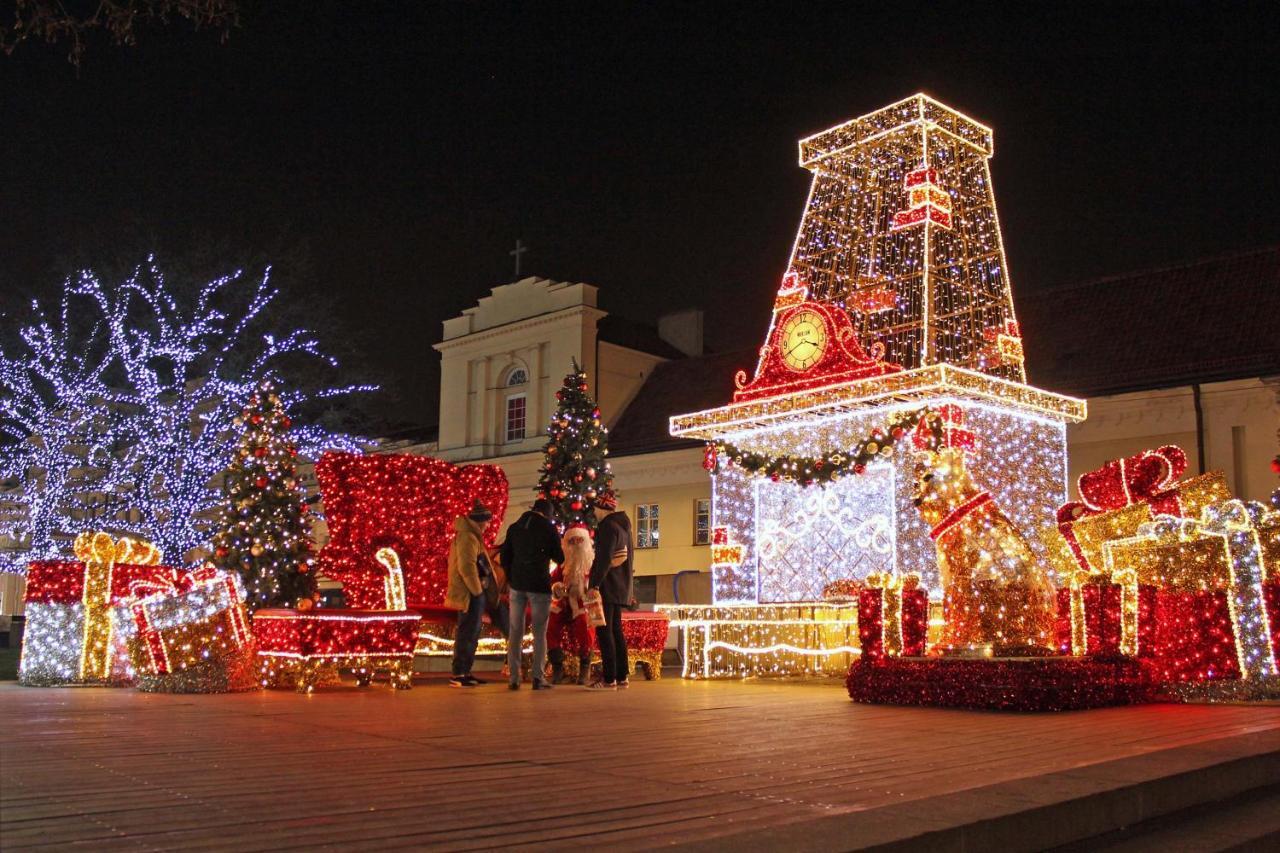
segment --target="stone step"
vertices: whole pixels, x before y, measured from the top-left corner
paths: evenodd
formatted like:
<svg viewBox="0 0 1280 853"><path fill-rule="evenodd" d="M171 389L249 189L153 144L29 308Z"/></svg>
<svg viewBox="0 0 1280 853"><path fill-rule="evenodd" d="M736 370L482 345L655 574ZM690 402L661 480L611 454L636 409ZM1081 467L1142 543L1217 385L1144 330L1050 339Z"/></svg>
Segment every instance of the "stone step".
<svg viewBox="0 0 1280 853"><path fill-rule="evenodd" d="M1252 732L1043 775L965 790L753 832L750 837L719 838L714 845L692 844L675 847L750 850L866 850L888 853L935 851L1014 853L1051 850L1078 851L1110 850L1105 844L1136 843L1136 847L1116 846L1114 850L1151 850L1248 849L1280 849L1272 842L1280 825L1280 740L1274 732ZM1180 846L1176 841L1182 823L1203 832L1210 847Z"/></svg>
<svg viewBox="0 0 1280 853"><path fill-rule="evenodd" d="M1172 853L1176 851L1194 851L1208 853L1280 850L1280 786L1272 786L1252 791L1226 802L1207 803L1080 842L1056 848L1051 853Z"/></svg>

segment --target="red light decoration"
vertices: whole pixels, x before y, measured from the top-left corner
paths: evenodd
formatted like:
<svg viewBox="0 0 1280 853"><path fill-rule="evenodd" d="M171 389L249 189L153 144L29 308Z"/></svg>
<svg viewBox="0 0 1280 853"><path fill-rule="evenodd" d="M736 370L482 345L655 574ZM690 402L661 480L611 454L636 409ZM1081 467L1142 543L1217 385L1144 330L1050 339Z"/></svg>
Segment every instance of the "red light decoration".
<svg viewBox="0 0 1280 853"><path fill-rule="evenodd" d="M499 533L508 502L508 482L501 467L490 465L456 465L431 457L408 455L363 455L347 453L324 453L316 466L331 541L318 554L319 572L342 583L348 606L380 610L386 603L385 568L375 557L380 547L394 548L402 568L406 600L412 605L442 605L447 584L447 555L454 535L453 520L468 512L477 499L494 515L484 531L485 546L492 547Z"/></svg>
<svg viewBox="0 0 1280 853"><path fill-rule="evenodd" d="M948 229L952 227L951 199L949 194L940 187L937 169L932 168L921 168L909 172L904 179L904 187L908 192L909 209L895 213L892 224L892 231L912 227L927 221Z"/></svg>
<svg viewBox="0 0 1280 853"><path fill-rule="evenodd" d="M254 625L263 686L290 684L301 692L310 692L335 667L354 668L360 685L368 684L375 670L390 671L393 686L399 689L411 688L412 664L421 615L411 611L360 610L322 610L307 612L282 609L263 609L254 614Z"/></svg>
<svg viewBox="0 0 1280 853"><path fill-rule="evenodd" d="M739 371L736 378L735 402L842 384L859 379L901 371L901 366L883 361L883 345L876 343L869 354L860 346L850 316L834 304L804 301L778 312L770 338L762 349L755 375L748 383L745 371Z"/></svg>
<svg viewBox="0 0 1280 853"><path fill-rule="evenodd" d="M1006 711L1063 711L1148 702L1152 695L1141 665L1133 659L1063 658L981 659L884 657L877 659L866 658L852 664L845 684L853 701L877 704L916 705Z"/></svg>
<svg viewBox="0 0 1280 853"><path fill-rule="evenodd" d="M1083 613L1077 612L1074 618L1083 619L1084 639L1085 645L1080 654L1111 656L1121 655L1123 638L1123 604L1124 588L1119 584L1093 582L1079 585L1079 594L1083 603ZM1137 647L1139 656L1154 655L1157 644L1157 589L1153 585L1142 584L1137 587ZM1055 648L1063 655L1072 655L1072 590L1067 587L1057 590L1057 613L1055 621Z"/></svg>
<svg viewBox="0 0 1280 853"><path fill-rule="evenodd" d="M1152 679L1160 683L1239 679L1241 675L1236 649L1236 643L1226 591L1202 591L1160 590L1156 596L1156 640L1150 665Z"/></svg>
<svg viewBox="0 0 1280 853"><path fill-rule="evenodd" d="M919 580L909 575L904 578L868 577L871 587L858 591L858 625L861 654L865 660L878 660L887 656L922 656L925 651L928 623L928 592L917 586Z"/></svg>

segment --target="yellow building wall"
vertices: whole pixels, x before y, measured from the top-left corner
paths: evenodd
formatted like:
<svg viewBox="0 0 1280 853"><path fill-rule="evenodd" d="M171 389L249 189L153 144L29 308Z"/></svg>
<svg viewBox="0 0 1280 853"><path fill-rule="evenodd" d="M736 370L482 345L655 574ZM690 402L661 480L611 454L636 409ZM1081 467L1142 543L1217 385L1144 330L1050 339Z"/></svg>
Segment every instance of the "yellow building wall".
<svg viewBox="0 0 1280 853"><path fill-rule="evenodd" d="M710 567L710 546L694 544L695 500L710 498L709 479L705 485L687 484L632 489L624 492L621 508L626 511L632 522L633 532L637 532L637 506L641 504L656 504L659 509L659 543L657 548L636 548L634 563L636 576L667 575L686 570L708 571Z"/></svg>

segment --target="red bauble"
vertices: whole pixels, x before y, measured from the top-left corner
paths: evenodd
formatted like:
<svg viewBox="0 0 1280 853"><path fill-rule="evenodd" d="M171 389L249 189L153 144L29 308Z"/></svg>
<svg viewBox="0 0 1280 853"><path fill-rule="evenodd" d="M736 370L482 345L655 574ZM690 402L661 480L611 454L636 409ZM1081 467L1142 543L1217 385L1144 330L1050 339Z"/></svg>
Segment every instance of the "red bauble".
<svg viewBox="0 0 1280 853"><path fill-rule="evenodd" d="M577 512L582 510L583 506L582 502L578 500L571 501L570 507L573 511Z"/></svg>
<svg viewBox="0 0 1280 853"><path fill-rule="evenodd" d="M252 423L256 425L261 424L263 419L260 414L253 414L250 419Z"/></svg>
<svg viewBox="0 0 1280 853"><path fill-rule="evenodd" d="M265 457L268 452L267 448L263 447L259 447L254 450L254 455L259 458Z"/></svg>
<svg viewBox="0 0 1280 853"><path fill-rule="evenodd" d="M225 558L229 552L227 548L223 547L219 547L215 549L215 555L220 558Z"/></svg>
<svg viewBox="0 0 1280 853"><path fill-rule="evenodd" d="M255 479L255 486L260 489L265 488L268 484L267 478L263 477L259 477Z"/></svg>
<svg viewBox="0 0 1280 853"><path fill-rule="evenodd" d="M1274 474L1280 475L1280 454L1271 460L1271 468Z"/></svg>
<svg viewBox="0 0 1280 853"><path fill-rule="evenodd" d="M289 429L291 425L291 419L287 416L282 416L280 420L280 424L283 429Z"/></svg>
<svg viewBox="0 0 1280 853"><path fill-rule="evenodd" d="M861 464L855 464L853 470L855 474L861 474L865 472L865 465Z"/></svg>

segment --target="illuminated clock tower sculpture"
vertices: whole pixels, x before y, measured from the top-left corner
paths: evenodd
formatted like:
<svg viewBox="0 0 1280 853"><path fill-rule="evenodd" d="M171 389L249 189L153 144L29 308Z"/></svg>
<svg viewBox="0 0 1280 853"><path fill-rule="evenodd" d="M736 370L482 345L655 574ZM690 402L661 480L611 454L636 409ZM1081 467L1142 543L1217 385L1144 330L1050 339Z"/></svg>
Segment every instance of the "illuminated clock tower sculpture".
<svg viewBox="0 0 1280 853"><path fill-rule="evenodd" d="M945 430L959 437L975 478L1028 535L1053 522L1055 508L1066 500L1065 428L1085 417L1085 402L1028 386L990 175L992 130L924 95L917 95L800 141L800 165L814 174L808 200L754 373L740 372L734 397L725 407L672 417L671 434L709 442L708 465L713 481L713 527L719 540L733 545L713 562L713 597L721 619L736 605L748 621L756 607L818 602L839 581L861 581L872 573L919 573L935 595L940 587L931 535L912 505L912 460L910 450L885 449L860 470L822 478L796 467L795 459L840 459L886 423L924 407L946 413ZM775 460L768 476L740 460ZM749 643L720 644L740 651Z"/></svg>

